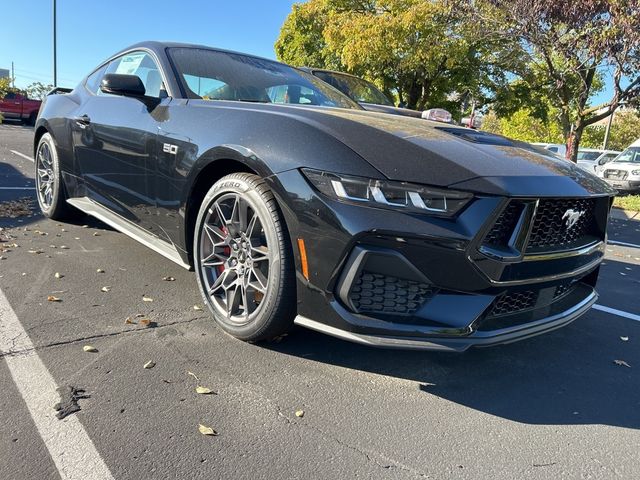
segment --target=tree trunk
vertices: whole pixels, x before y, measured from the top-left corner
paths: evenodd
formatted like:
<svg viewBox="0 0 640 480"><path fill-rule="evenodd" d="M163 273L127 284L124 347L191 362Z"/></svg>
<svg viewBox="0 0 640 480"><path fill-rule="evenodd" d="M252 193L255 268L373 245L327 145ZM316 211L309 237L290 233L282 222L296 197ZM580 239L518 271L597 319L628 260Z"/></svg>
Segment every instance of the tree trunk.
<svg viewBox="0 0 640 480"><path fill-rule="evenodd" d="M568 159L575 163L577 162L577 155L582 135L585 127L584 128L583 122L579 119L576 123L572 133L571 134L567 146L568 149L567 154Z"/></svg>
<svg viewBox="0 0 640 480"><path fill-rule="evenodd" d="M407 93L407 99L406 97L407 106L406 107L410 109L416 109L417 104L420 99L422 89L420 83L414 80L410 84Z"/></svg>

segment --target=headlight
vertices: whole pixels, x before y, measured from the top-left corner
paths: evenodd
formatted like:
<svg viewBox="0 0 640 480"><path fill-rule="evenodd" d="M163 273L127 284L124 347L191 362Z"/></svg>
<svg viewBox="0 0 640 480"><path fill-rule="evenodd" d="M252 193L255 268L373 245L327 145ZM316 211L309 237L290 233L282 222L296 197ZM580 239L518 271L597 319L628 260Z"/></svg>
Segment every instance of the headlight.
<svg viewBox="0 0 640 480"><path fill-rule="evenodd" d="M303 169L304 174L314 187L327 196L348 203L381 208L387 208L411 212L426 213L435 215L452 216L461 210L471 199L472 195L468 193L430 187L402 182L371 179L360 177Z"/></svg>
<svg viewBox="0 0 640 480"><path fill-rule="evenodd" d="M640 174L640 170L635 170L631 171L631 173L633 176L639 176Z"/></svg>

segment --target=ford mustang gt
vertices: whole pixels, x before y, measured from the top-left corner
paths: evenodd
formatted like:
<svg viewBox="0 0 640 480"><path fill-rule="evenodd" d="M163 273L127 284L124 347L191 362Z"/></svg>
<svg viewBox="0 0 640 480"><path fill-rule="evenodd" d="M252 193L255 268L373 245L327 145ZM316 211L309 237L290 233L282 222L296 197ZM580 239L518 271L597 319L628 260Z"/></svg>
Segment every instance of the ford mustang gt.
<svg viewBox="0 0 640 480"><path fill-rule="evenodd" d="M60 220L81 209L186 268L194 268L202 295L218 326L238 339L255 342L281 335L296 324L367 345L463 351L469 347L513 342L566 325L587 311L597 298L594 287L603 255L613 190L603 181L565 161L546 155L526 144L490 134L423 120L367 111L334 88L310 74L271 60L202 46L147 42L130 47L103 62L72 91L56 90L46 98L35 127L34 149L38 202L45 216Z"/></svg>

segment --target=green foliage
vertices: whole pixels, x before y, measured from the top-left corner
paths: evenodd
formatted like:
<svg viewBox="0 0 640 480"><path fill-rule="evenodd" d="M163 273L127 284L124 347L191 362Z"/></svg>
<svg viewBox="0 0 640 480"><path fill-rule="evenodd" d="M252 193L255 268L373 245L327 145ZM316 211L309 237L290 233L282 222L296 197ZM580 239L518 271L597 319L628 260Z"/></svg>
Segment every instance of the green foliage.
<svg viewBox="0 0 640 480"><path fill-rule="evenodd" d="M513 139L529 142L561 143L563 142L561 130L557 122L551 119L546 122L536 117L530 109L523 108L508 116L500 118L492 111L488 114L484 116L482 129L494 133L500 134Z"/></svg>
<svg viewBox="0 0 640 480"><path fill-rule="evenodd" d="M0 98L4 98L4 97L7 93L15 90L15 89L11 87L11 79L9 78L0 78Z"/></svg>
<svg viewBox="0 0 640 480"><path fill-rule="evenodd" d="M375 82L387 93L396 92L399 101L406 103L409 108L421 109L444 105L451 93L481 95L482 86L488 77L482 60L487 42L476 41L476 26L467 22L467 10L462 3L444 0L311 0L303 4L296 4L284 24L275 47L278 58L288 63L337 69L350 72Z"/></svg>
<svg viewBox="0 0 640 480"><path fill-rule="evenodd" d="M633 111L622 111L615 114L611 127L608 145L607 149L622 151L639 138L640 138L640 115ZM586 147L599 148L603 145L605 133L605 129L602 125L597 127L590 127L586 128L581 144Z"/></svg>
<svg viewBox="0 0 640 480"><path fill-rule="evenodd" d="M28 97L34 99L43 100L47 93L53 89L53 85L51 84L46 85L40 82L35 82L26 87L25 91Z"/></svg>
<svg viewBox="0 0 640 480"><path fill-rule="evenodd" d="M614 206L620 208L627 210L636 211L640 211L640 195L627 195L625 196L617 196L614 200Z"/></svg>

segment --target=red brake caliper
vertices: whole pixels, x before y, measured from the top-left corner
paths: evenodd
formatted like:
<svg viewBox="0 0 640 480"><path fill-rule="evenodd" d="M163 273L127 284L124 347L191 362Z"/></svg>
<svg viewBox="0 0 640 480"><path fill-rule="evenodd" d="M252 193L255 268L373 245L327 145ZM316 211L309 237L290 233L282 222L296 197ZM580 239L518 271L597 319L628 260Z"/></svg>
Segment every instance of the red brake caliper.
<svg viewBox="0 0 640 480"><path fill-rule="evenodd" d="M226 245L223 249L223 254L227 257L230 255L231 251L230 247ZM216 267L216 269L219 276L225 269L225 265L220 265ZM228 231L225 226L221 226L221 230L226 236L228 233Z"/></svg>

